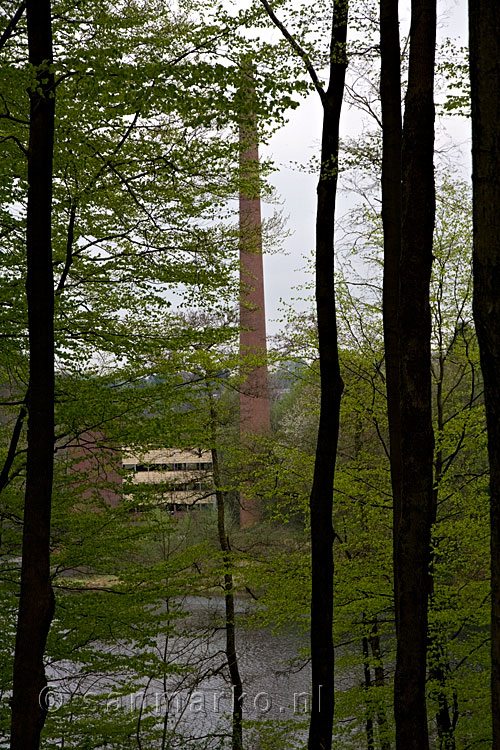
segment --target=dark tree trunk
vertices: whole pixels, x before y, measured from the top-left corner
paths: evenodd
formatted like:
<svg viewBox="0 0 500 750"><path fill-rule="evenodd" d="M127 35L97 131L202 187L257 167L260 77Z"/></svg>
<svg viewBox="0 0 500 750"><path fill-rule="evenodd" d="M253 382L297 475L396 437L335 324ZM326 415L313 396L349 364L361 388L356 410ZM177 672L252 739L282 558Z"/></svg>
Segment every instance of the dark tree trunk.
<svg viewBox="0 0 500 750"><path fill-rule="evenodd" d="M312 707L308 746L309 750L331 750L334 708L334 655L332 630L333 624L333 490L340 415L340 403L343 387L339 366L334 274L334 238L335 212L338 172L339 128L347 63L346 46L348 11L348 0L337 0L334 5L331 44L331 56L329 85L323 97L323 120L320 176L317 191L316 254L316 295L321 392L320 415L312 489L310 499L312 567L311 622Z"/></svg>
<svg viewBox="0 0 500 750"><path fill-rule="evenodd" d="M371 622L371 632L369 636L369 642L375 664L374 669L376 687L384 687L385 683L384 667L383 666L381 649L377 618L374 618ZM379 731L379 740L381 750L390 750L391 746L389 735L389 725L385 709L383 703L377 698L376 708Z"/></svg>
<svg viewBox="0 0 500 750"><path fill-rule="evenodd" d="M469 0L470 66L472 113L473 199L473 238L474 317L479 344L484 386L490 472L491 573L491 686L492 700L493 750L500 750L500 377L500 170L500 5L497 0Z"/></svg>
<svg viewBox="0 0 500 750"><path fill-rule="evenodd" d="M390 446L391 477L393 501L393 526L394 560L401 513L401 440L399 382L399 304L401 237L402 124L401 107L400 45L398 9L398 0L380 0L380 39L381 63L380 92L383 128L382 133L382 217L384 240L383 313L387 400ZM394 589L397 590L397 571L394 567Z"/></svg>
<svg viewBox="0 0 500 750"><path fill-rule="evenodd" d="M366 692L366 710L367 714L365 724L367 743L367 750L374 750L375 746L374 741L373 715L371 703L371 692L372 684L369 657L369 639L365 635L362 639L362 647L364 670L364 685Z"/></svg>
<svg viewBox="0 0 500 750"><path fill-rule="evenodd" d="M439 746L439 750L455 750L456 746L454 730L455 730L455 725L452 717L446 691L447 683L447 676L449 672L449 666L438 634L431 634L429 646L430 665L429 668L429 677L436 685L433 696L437 703L437 708L435 716ZM457 704L457 697L454 693L455 705Z"/></svg>
<svg viewBox="0 0 500 750"><path fill-rule="evenodd" d="M347 63L346 47L349 0L333 0L328 89L324 89L308 55L277 17L268 1L261 0L270 18L303 62L323 105L323 118L320 175L317 190L316 245L316 299L321 393L319 425L312 487L310 499L312 572L311 613L311 649L312 695L308 750L331 750L334 707L333 596L333 491L340 416L340 404L343 388L339 365L334 274L334 240L335 212L338 172L339 130Z"/></svg>
<svg viewBox="0 0 500 750"><path fill-rule="evenodd" d="M433 83L436 18L435 0L413 0L410 39L410 67L403 129L401 123L400 49L397 0L381 0L380 11L381 33L381 93L383 128L382 207L384 233L384 327L393 502L395 621L398 638L395 692L396 743L400 750L428 748L428 737L425 693L431 523L435 516L433 486L433 444L430 373L430 340L431 324L429 298L435 203L433 169L434 125Z"/></svg>
<svg viewBox="0 0 500 750"><path fill-rule="evenodd" d="M456 745L454 734L456 714L451 712L447 694L447 683L450 670L442 634L438 627L429 629L428 642L428 658L429 678L433 683L433 697L437 704L435 718L440 750L455 750ZM438 435L441 436L445 427L444 416L443 388L445 367L445 357L441 351L437 365L438 371L435 396L436 424ZM436 518L439 495L439 489L443 474L443 453L440 440L435 453L434 474L434 523ZM436 550L434 546L431 551L430 570L431 574L429 603L431 608L435 605L434 588L434 575L436 555ZM458 697L454 691L454 711L456 710Z"/></svg>
<svg viewBox="0 0 500 750"><path fill-rule="evenodd" d="M54 609L54 600L50 577L50 519L53 467L54 431L54 381L53 288L51 238L52 167L55 97L53 73L49 66L52 62L52 44L50 0L27 0L27 13L29 60L36 74L36 80L30 88L30 130L28 156L27 253L27 292L30 362L28 398L28 443L20 600L15 650L12 705L11 750L34 750L39 747L40 735L46 715L42 691L47 684L43 662L45 644Z"/></svg>
<svg viewBox="0 0 500 750"><path fill-rule="evenodd" d="M395 593L396 620L398 627L395 684L396 750L427 750L428 734L426 703L426 666L431 528L434 514L433 471L433 438L431 400L431 368L430 347L431 325L429 290L432 261L435 197L433 162L434 140L434 111L433 88L436 26L436 0L412 0L408 86L405 101L402 160L402 207L399 318L401 461L401 510L395 544L395 563L397 587Z"/></svg>
<svg viewBox="0 0 500 750"><path fill-rule="evenodd" d="M216 445L216 416L213 405L211 405L212 449L211 449L215 490L217 505L217 516L219 545L221 550L224 570L225 620L226 632L226 655L231 682L233 703L232 712L232 750L243 750L242 726L243 697L243 688L239 670L236 648L235 631L234 586L231 568L231 550L225 527L225 505L220 472L218 451Z"/></svg>

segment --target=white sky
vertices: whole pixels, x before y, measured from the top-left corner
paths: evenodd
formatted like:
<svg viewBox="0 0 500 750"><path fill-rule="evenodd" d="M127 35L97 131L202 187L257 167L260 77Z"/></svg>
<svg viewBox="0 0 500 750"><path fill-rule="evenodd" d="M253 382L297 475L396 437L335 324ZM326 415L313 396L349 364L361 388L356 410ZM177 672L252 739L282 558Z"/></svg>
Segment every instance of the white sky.
<svg viewBox="0 0 500 750"><path fill-rule="evenodd" d="M291 162L307 162L312 155L318 153L321 133L321 106L318 95L313 93L290 116L288 124L274 135L268 148L264 150L264 156L271 155L280 168L271 179L281 200L284 216L288 216L288 228L291 234L284 243L287 254L271 255L266 256L264 262L267 328L270 335L277 333L280 327L278 322L280 299L290 302L294 295L293 287L302 282L306 276L301 270L305 265L304 256L309 256L314 246L314 232L317 176L297 171L290 166ZM467 0L438 0L438 37L459 37L465 45L467 37ZM470 175L469 123L462 118L440 118L438 128L444 137L461 145L464 177ZM362 131L363 117L358 111L344 107L341 122L341 136L358 134ZM349 197L341 193L338 199L338 217L347 211ZM264 215L269 214L269 208L263 207Z"/></svg>

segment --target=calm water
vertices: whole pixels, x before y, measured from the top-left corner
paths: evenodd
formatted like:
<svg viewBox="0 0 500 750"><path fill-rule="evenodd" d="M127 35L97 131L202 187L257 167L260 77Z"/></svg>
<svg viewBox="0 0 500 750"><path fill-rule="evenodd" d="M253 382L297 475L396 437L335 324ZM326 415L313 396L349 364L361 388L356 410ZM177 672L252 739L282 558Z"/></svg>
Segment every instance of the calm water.
<svg viewBox="0 0 500 750"><path fill-rule="evenodd" d="M192 736L195 732L202 735L230 726L229 716L232 706L232 698L225 658L224 599L192 597L184 600L184 608L192 614L182 623L190 633L195 632L199 635L195 644L190 636L173 638L169 644L173 658L192 666L195 673L184 681L174 678L167 682L167 692L172 711L171 724L178 722L178 729ZM245 719L262 722L271 719L292 720L298 725L304 718L304 708L307 704L310 687L310 669L307 660L299 657L300 649L307 647L308 637L292 632L276 635L268 628L244 627L248 613L255 609L255 602L240 599L236 604L237 621L241 624L236 633L239 668L245 694L243 705ZM156 682L155 688L163 687Z"/></svg>
<svg viewBox="0 0 500 750"><path fill-rule="evenodd" d="M186 614L176 623L176 635L158 637L155 650L159 663L183 666L179 673L167 673L163 679L159 678L160 669L148 681L135 682L130 674L116 675L77 675L78 667L74 662L58 663L47 670L53 687L50 697L53 710L58 711L63 704L69 708L70 696L98 695L95 711L114 717L116 723L122 722L125 714L141 709L145 718L149 713L158 729L164 732L164 739L153 745L149 740L126 746L146 750L190 748L216 750L227 748L231 727L232 696L225 652L224 601L222 597L188 597L182 601L182 609ZM278 747L294 748L293 735L302 740L305 732L300 728L307 716L303 709L307 707L310 687L310 669L306 658L299 656L300 650L308 645L308 636L291 631L276 636L270 629L244 626L249 614L255 611L256 602L241 599L236 602L238 661L245 694L243 703L244 719L258 723L261 728L272 719L272 731L277 732L277 719L290 723L290 732ZM245 749L258 750L263 746L259 729L245 729ZM118 648L121 655L137 653L135 645L122 643ZM131 693L120 689L125 683L131 686Z"/></svg>

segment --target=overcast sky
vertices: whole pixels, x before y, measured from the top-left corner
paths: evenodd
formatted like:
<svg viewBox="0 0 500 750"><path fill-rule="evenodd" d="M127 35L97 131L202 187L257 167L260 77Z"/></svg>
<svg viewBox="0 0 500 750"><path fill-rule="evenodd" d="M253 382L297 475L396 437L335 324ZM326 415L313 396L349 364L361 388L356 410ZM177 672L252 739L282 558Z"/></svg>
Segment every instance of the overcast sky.
<svg viewBox="0 0 500 750"><path fill-rule="evenodd" d="M268 335L276 333L280 327L276 320L279 315L280 299L290 302L294 294L293 287L305 280L305 275L301 270L305 265L304 256L309 255L314 246L314 232L316 189L317 177L292 168L291 162L306 162L314 154L318 154L321 134L321 107L318 95L313 93L293 112L287 125L274 135L269 146L263 152L265 156L271 155L279 169L273 176L272 181L281 200L283 213L288 217L288 228L291 234L284 243L287 254L267 255L264 262ZM464 45L467 38L467 0L442 0L439 4L439 37L460 37ZM470 174L469 123L462 118L440 118L438 125L442 138L448 138L461 145L464 178ZM359 111L344 106L341 123L341 136L352 135L362 132L363 118ZM349 197L341 194L338 201L338 216L344 214L349 204ZM265 215L272 209L263 206Z"/></svg>

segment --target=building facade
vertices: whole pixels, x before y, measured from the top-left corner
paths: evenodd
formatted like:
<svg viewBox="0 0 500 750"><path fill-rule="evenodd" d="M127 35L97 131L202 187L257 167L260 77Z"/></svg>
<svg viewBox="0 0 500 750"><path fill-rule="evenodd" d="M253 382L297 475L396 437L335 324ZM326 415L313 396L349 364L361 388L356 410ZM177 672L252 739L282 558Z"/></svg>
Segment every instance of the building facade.
<svg viewBox="0 0 500 750"><path fill-rule="evenodd" d="M170 448L156 449L140 452L125 448L122 455L122 465L127 496L136 498L138 507L143 503L154 503L164 507L172 512L180 512L194 508L211 507L215 505L215 494L213 484L213 471L211 453L200 449L176 449Z"/></svg>

